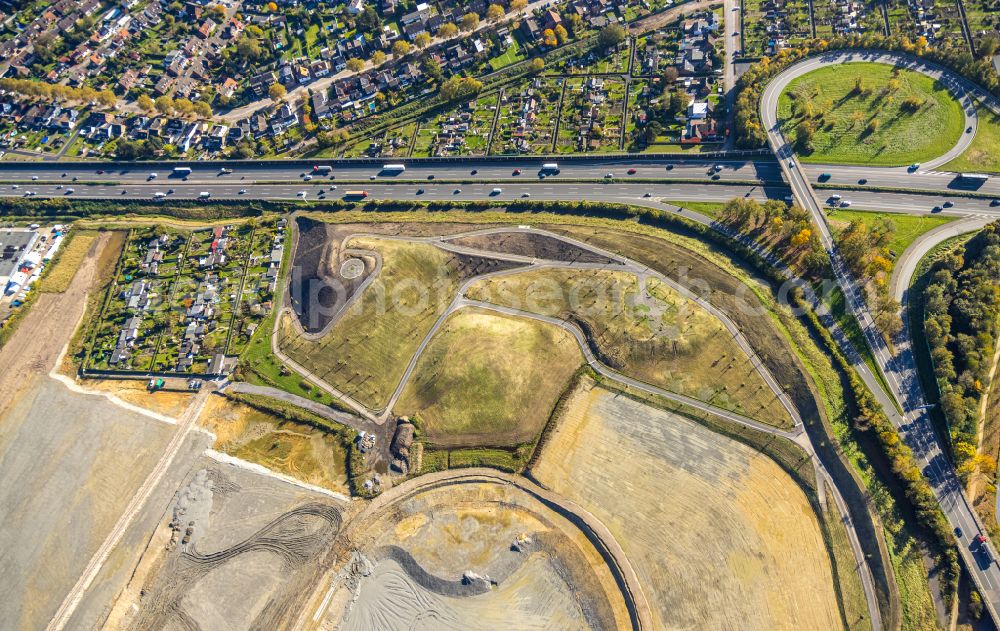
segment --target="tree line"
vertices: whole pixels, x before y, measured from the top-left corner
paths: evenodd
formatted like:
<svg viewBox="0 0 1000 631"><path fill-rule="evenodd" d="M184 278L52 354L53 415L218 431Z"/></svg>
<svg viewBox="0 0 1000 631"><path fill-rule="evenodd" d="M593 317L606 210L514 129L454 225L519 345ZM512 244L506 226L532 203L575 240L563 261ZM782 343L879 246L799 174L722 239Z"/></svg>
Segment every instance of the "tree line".
<svg viewBox="0 0 1000 631"><path fill-rule="evenodd" d="M892 221L886 218L881 218L870 224L859 218L854 220L842 231L837 235L838 249L844 261L857 280L862 284L868 305L878 326L884 335L892 337L898 334L902 329L902 320L899 314L900 304L891 297L889 290L889 282L893 268L892 257L889 247L896 228Z"/></svg>
<svg viewBox="0 0 1000 631"><path fill-rule="evenodd" d="M720 222L736 233L748 238L777 256L800 276L814 280L821 278L828 268L827 256L814 230L808 212L795 205L790 206L780 200L769 200L763 203L750 198L735 198L726 203L718 218Z"/></svg>
<svg viewBox="0 0 1000 631"><path fill-rule="evenodd" d="M990 478L995 471L995 462L977 453L980 403L989 386L989 375L1000 330L1000 222L991 223L964 245L936 262L930 272L930 280L924 291L925 322L924 327L940 396L941 410L947 420L953 457L959 475L965 482L977 471Z"/></svg>

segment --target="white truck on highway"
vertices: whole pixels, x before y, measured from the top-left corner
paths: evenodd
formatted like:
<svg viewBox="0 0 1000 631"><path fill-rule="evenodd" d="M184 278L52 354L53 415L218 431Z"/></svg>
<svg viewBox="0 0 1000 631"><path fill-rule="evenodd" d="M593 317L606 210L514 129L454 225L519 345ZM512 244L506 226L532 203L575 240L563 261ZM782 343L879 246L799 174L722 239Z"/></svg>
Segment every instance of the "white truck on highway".
<svg viewBox="0 0 1000 631"><path fill-rule="evenodd" d="M555 174L559 172L559 167L557 163L544 163L541 168L541 171L547 173L551 173Z"/></svg>
<svg viewBox="0 0 1000 631"><path fill-rule="evenodd" d="M203 191L199 193L198 198L201 199L206 199L210 198L211 193L207 191Z"/></svg>
<svg viewBox="0 0 1000 631"><path fill-rule="evenodd" d="M173 175L176 177L186 177L191 174L192 170L190 167L175 167L173 170Z"/></svg>
<svg viewBox="0 0 1000 631"><path fill-rule="evenodd" d="M401 164L385 164L382 169L383 172L401 173L406 169L405 165Z"/></svg>

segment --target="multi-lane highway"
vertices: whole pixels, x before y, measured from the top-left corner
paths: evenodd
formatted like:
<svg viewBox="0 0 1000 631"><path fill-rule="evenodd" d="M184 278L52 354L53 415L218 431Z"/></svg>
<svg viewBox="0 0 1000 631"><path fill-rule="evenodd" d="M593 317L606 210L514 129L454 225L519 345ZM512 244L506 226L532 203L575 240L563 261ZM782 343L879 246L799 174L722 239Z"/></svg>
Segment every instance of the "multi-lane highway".
<svg viewBox="0 0 1000 631"><path fill-rule="evenodd" d="M910 58L888 53L871 54L852 52L828 54L793 65L773 79L761 97L761 116L769 143L798 204L810 212L817 227L823 245L829 254L837 281L844 292L849 309L861 325L865 338L886 378L890 392L886 393L855 353L847 353L856 360L858 371L907 445L911 447L947 518L955 530L959 551L995 622L1000 608L1000 565L987 554L989 544L977 545L973 537L987 534L966 496L958 478L938 443L936 434L929 419L919 380L908 333L904 332L896 342L894 354L887 347L862 296L860 287L838 253L821 204L812 186L808 173L801 168L790 145L783 136L777 116L778 98L791 79L819 63L828 64L864 60L904 64L941 80L960 93L959 98L967 98L964 90L972 88L941 69L913 63ZM985 102L992 102L990 95L976 94ZM904 412L897 410L897 402Z"/></svg>
<svg viewBox="0 0 1000 631"><path fill-rule="evenodd" d="M471 184L434 181L429 182L384 184L378 183L348 184L314 180L310 182L255 184L222 180L203 184L177 183L84 184L71 182L63 184L39 181L16 185L0 183L0 196L24 196L30 191L37 197L77 199L96 198L153 200L155 192L163 193L162 202L197 199L204 191L210 194L209 200L235 199L289 201L346 200L348 191L365 190L369 200L477 201L509 201L524 200L551 201L580 200L655 205L660 201L726 201L736 197L785 200L789 195L789 189L781 185L767 186L736 184L589 182L561 182L554 180ZM1000 217L1000 206L994 206L991 199L960 197L942 194L933 195L832 189L823 191L824 197L835 194L851 200L854 208L913 214L976 215ZM492 192L500 187L501 193Z"/></svg>
<svg viewBox="0 0 1000 631"><path fill-rule="evenodd" d="M34 181L60 183L76 187L84 183L140 184L146 182L168 189L178 184L226 184L243 185L255 183L301 182L310 176L313 182L327 181L363 183L432 181L463 182L478 180L486 182L557 182L569 180L601 180L611 173L616 181L639 180L675 180L706 182L746 182L781 184L782 176L778 163L770 158L713 160L629 159L618 157L557 162L559 174L542 172L543 159L531 158L509 161L475 158L454 162L406 160L406 171L394 175L382 171L383 162L323 162L224 163L233 173L223 173L219 162L183 163L192 170L186 178L172 176L176 163L136 163L123 168L91 163L0 163L0 182L18 183L22 192ZM925 170L910 171L904 167L879 168L836 165L803 165L802 169L811 182L823 181L823 185L865 189L897 189L964 194L971 190L959 187L955 174ZM999 180L990 182L971 192L1000 198ZM330 164L333 168L328 176L313 175L312 166Z"/></svg>

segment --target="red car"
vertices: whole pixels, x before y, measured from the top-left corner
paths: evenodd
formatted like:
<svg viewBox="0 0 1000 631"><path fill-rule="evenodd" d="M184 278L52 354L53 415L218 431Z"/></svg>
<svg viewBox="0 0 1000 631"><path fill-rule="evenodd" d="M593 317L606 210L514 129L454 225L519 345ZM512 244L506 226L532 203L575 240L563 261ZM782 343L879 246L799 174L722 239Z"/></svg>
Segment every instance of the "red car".
<svg viewBox="0 0 1000 631"><path fill-rule="evenodd" d="M637 172L635 168L631 168L626 172L630 175L634 175Z"/></svg>
<svg viewBox="0 0 1000 631"><path fill-rule="evenodd" d="M513 175L516 176L520 175L521 173L521 169L518 168L513 170Z"/></svg>

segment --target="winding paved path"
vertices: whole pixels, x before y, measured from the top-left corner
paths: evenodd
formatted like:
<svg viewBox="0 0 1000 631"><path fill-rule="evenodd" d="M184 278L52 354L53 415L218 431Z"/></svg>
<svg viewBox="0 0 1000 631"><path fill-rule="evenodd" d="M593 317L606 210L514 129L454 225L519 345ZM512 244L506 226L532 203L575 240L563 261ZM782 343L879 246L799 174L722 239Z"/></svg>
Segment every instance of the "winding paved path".
<svg viewBox="0 0 1000 631"><path fill-rule="evenodd" d="M855 569L862 584L874 629L882 628L873 578L846 503L831 476L817 456L796 409L783 390L756 355L734 323L722 312L670 279L647 267L573 238L530 228L501 227L477 230L439 237L399 237L406 240L425 242L450 251L510 260L525 263L525 267L500 271L470 279L463 284L453 302L425 336L410 362L385 410L377 416L307 371L303 373L323 388L341 398L373 422L384 423L406 384L421 354L447 317L457 309L474 306L550 322L570 332L583 350L589 364L606 377L642 391L666 398L741 425L791 440L800 446L810 458L815 468L819 501L824 506L827 489L831 493L845 527L856 562ZM792 431L779 429L697 400L670 392L620 374L598 362L591 352L582 331L559 319L468 300L464 295L470 284L491 276L520 273L541 267L548 267L629 271L641 278L653 276L699 304L721 320L779 399L793 420L794 425ZM526 230L557 239L607 258L612 263L587 263L543 260L458 246L447 241L464 236L493 234ZM730 231L701 214L651 200L642 205L661 209L666 208L680 215L732 236ZM300 367L282 354L278 345L276 325L272 341L273 350L280 359L296 369Z"/></svg>

